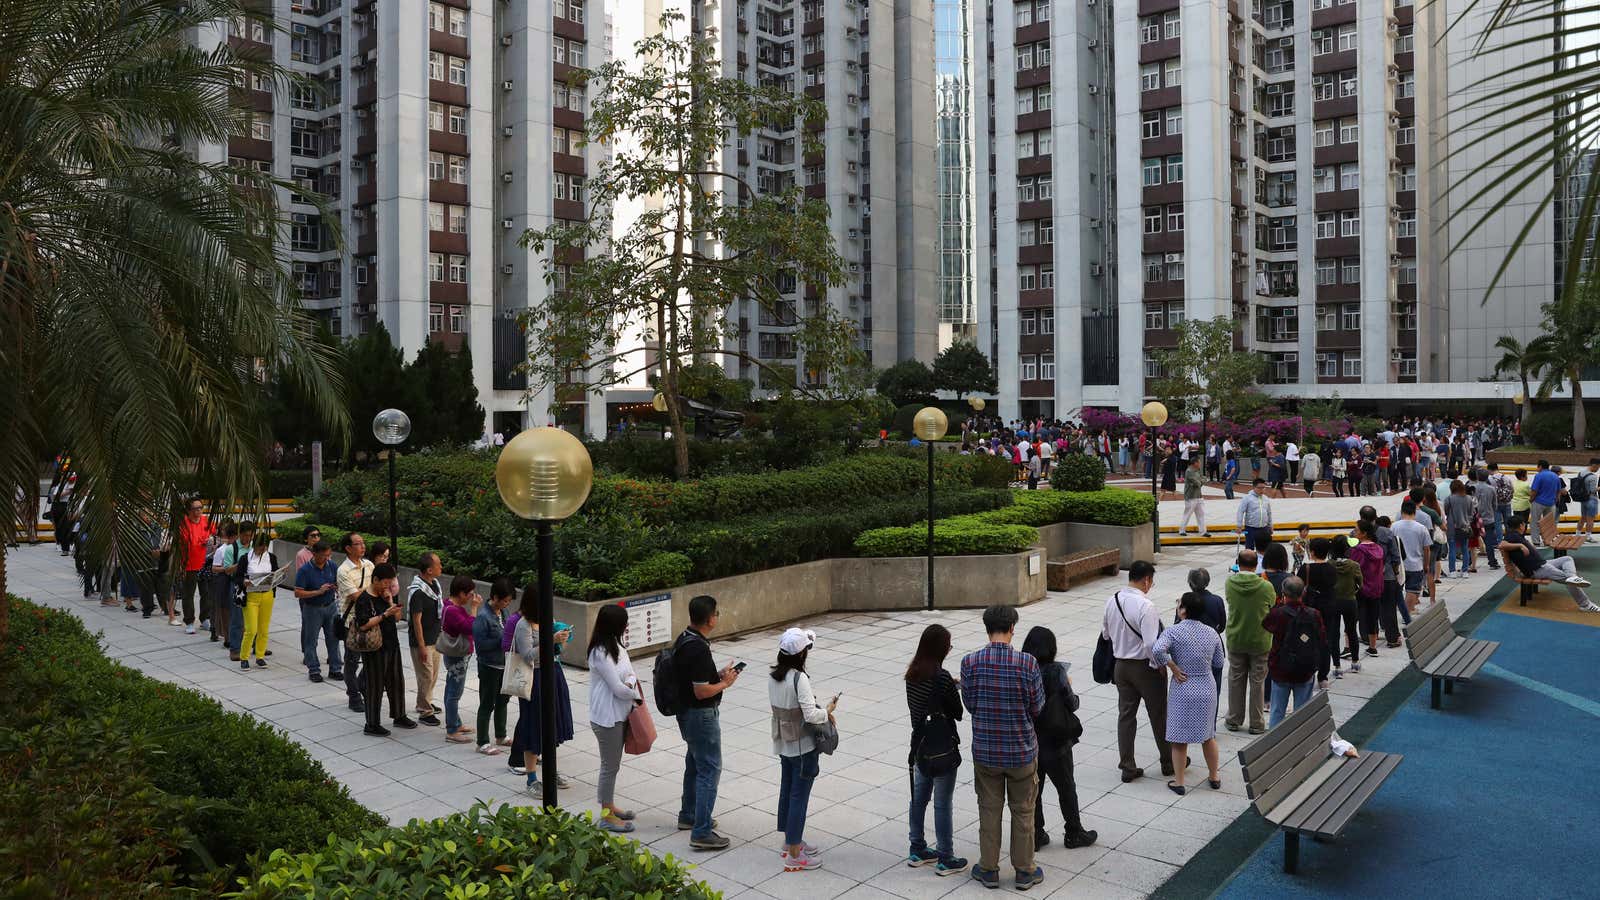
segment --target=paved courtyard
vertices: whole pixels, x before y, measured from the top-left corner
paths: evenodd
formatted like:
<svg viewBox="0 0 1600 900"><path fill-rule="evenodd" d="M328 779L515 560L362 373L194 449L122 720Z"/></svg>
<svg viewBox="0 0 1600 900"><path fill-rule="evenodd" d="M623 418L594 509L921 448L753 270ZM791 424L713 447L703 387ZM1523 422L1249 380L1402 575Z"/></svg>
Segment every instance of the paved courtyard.
<svg viewBox="0 0 1600 900"><path fill-rule="evenodd" d="M709 854L690 851L687 833L675 830L683 749L673 720L657 718L660 740L648 755L624 758L616 802L638 812L636 839L698 865L697 874L732 898L915 898L977 896L981 888L967 877L937 878L930 869L905 868L909 724L901 675L924 625L938 621L951 629L955 642L948 668L986 639L976 610L828 615L800 621L818 635L809 668L820 692L844 691L837 716L843 741L837 754L824 760L813 794L806 838L824 850L822 871L785 874L779 865L775 817L780 767L771 750L764 673L775 657L776 630L713 641L717 661L748 660L751 668L722 704L724 766L717 808L721 831L735 841L728 850ZM110 655L157 678L194 688L280 727L323 763L363 803L397 822L462 810L476 800L532 804L501 756L487 757L443 740L442 729L424 727L386 739L363 736L361 715L348 711L342 684L308 682L298 653L299 613L291 595L280 593L272 616L272 666L243 673L204 635L187 636L158 615L150 619L83 599L71 562L42 544L13 551L8 560L11 592L72 611L103 636ZM1225 763L1223 790L1174 795L1165 788L1146 722L1141 717L1138 759L1153 776L1122 785L1116 765L1114 688L1094 684L1088 673L1104 600L1122 579L1100 578L1023 608L1019 636L1040 623L1054 629L1082 700L1083 740L1074 753L1084 826L1100 833L1096 846L1068 851L1054 844L1038 855L1046 879L1031 897L1142 897L1152 892L1248 806L1234 754L1247 737L1218 729ZM561 772L573 782L561 801L572 810L592 809L599 756L586 726L587 673L568 668L578 735L559 754ZM1172 548L1160 555L1154 597L1169 620L1190 567L1209 567L1216 589L1226 577L1233 549L1225 547ZM1360 673L1332 683L1333 710L1342 722L1404 666L1404 651L1385 651ZM968 762L954 798L957 853L977 857L976 805ZM1481 565L1479 575L1441 583L1443 598L1457 616L1499 576ZM1051 790L1046 792L1045 819L1058 842L1062 822ZM463 701L464 718L471 722L477 701L475 674ZM648 681L647 658L634 664Z"/></svg>

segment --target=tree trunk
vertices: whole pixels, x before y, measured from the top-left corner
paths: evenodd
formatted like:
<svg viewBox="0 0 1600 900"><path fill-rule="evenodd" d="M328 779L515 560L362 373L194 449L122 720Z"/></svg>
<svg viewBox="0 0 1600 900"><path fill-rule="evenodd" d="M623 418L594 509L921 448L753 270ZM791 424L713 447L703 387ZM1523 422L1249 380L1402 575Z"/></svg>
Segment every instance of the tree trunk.
<svg viewBox="0 0 1600 900"><path fill-rule="evenodd" d="M1527 372L1525 368L1521 372L1522 393L1523 401L1520 409L1521 439L1526 442L1531 415L1532 396L1529 385Z"/></svg>
<svg viewBox="0 0 1600 900"><path fill-rule="evenodd" d="M4 545L0 543L0 649L5 646L9 636L9 616L10 608L7 580L7 552Z"/></svg>
<svg viewBox="0 0 1600 900"><path fill-rule="evenodd" d="M1573 419L1573 446L1575 450L1585 449L1586 419L1581 382L1582 371L1581 366L1574 365L1570 372L1572 387Z"/></svg>

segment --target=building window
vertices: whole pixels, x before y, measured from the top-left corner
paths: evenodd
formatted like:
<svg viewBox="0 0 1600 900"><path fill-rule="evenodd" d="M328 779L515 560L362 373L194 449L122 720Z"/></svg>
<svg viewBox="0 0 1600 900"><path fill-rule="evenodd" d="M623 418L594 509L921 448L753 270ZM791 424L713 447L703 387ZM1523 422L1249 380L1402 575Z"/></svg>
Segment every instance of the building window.
<svg viewBox="0 0 1600 900"><path fill-rule="evenodd" d="M451 106L448 109L448 125L450 133L465 135L467 131L467 109L463 107Z"/></svg>
<svg viewBox="0 0 1600 900"><path fill-rule="evenodd" d="M1416 285L1418 277L1417 259L1413 258L1402 258L1397 267L1396 280L1399 285Z"/></svg>
<svg viewBox="0 0 1600 900"><path fill-rule="evenodd" d="M1298 353L1294 352L1269 354L1269 361L1268 382L1273 383L1292 383L1298 380Z"/></svg>
<svg viewBox="0 0 1600 900"><path fill-rule="evenodd" d="M467 257L463 255L454 255L449 255L449 282L463 284L467 283L468 273Z"/></svg>
<svg viewBox="0 0 1600 900"><path fill-rule="evenodd" d="M1179 232L1184 230L1184 208L1182 204L1173 204L1166 207L1166 228L1168 232Z"/></svg>
<svg viewBox="0 0 1600 900"><path fill-rule="evenodd" d="M1334 142L1335 130L1335 123L1331 120L1320 120L1314 123L1314 146L1318 148L1332 146Z"/></svg>
<svg viewBox="0 0 1600 900"><path fill-rule="evenodd" d="M467 234L467 210L466 206L450 205L448 209L449 229L450 233Z"/></svg>
<svg viewBox="0 0 1600 900"><path fill-rule="evenodd" d="M452 305L449 309L449 329L451 333L458 334L466 333L466 320L465 307L458 305Z"/></svg>
<svg viewBox="0 0 1600 900"><path fill-rule="evenodd" d="M1144 211L1143 230L1144 234L1157 234L1161 232L1164 212L1163 207L1147 207Z"/></svg>
<svg viewBox="0 0 1600 900"><path fill-rule="evenodd" d="M1053 380L1055 376L1055 366L1053 353L1045 353L1040 356L1040 378L1043 380Z"/></svg>
<svg viewBox="0 0 1600 900"><path fill-rule="evenodd" d="M1162 185L1163 164L1161 158L1145 158L1142 162L1142 184L1147 187Z"/></svg>
<svg viewBox="0 0 1600 900"><path fill-rule="evenodd" d="M1020 356L1020 379L1026 381L1037 380L1038 372L1038 359L1037 355L1028 354Z"/></svg>
<svg viewBox="0 0 1600 900"><path fill-rule="evenodd" d="M1396 54L1405 53L1410 53L1414 51L1414 26L1410 24L1398 26L1395 39L1394 50Z"/></svg>
<svg viewBox="0 0 1600 900"><path fill-rule="evenodd" d="M1279 252L1297 249L1298 243L1297 217L1289 217L1276 217L1268 220L1269 230L1269 252Z"/></svg>
<svg viewBox="0 0 1600 900"><path fill-rule="evenodd" d="M1331 239L1337 236L1337 217L1335 212L1320 212L1316 214L1315 227L1315 237L1319 240Z"/></svg>
<svg viewBox="0 0 1600 900"><path fill-rule="evenodd" d="M1173 40L1181 37L1181 20L1179 11L1175 10L1163 14L1162 18L1163 34L1164 39Z"/></svg>
<svg viewBox="0 0 1600 900"><path fill-rule="evenodd" d="M1401 117L1399 121L1396 133L1396 144L1401 145L1413 145L1416 141L1415 119L1411 117Z"/></svg>
<svg viewBox="0 0 1600 900"><path fill-rule="evenodd" d="M1332 29L1317 29L1312 32L1312 51L1314 56L1333 53L1335 45L1335 37Z"/></svg>
<svg viewBox="0 0 1600 900"><path fill-rule="evenodd" d="M1182 83L1182 68L1180 59L1174 58L1163 62L1163 83L1166 88L1180 87Z"/></svg>
<svg viewBox="0 0 1600 900"><path fill-rule="evenodd" d="M1053 199L1053 179L1051 175L1041 175L1036 178L1037 188L1037 198L1042 201Z"/></svg>
<svg viewBox="0 0 1600 900"><path fill-rule="evenodd" d="M451 155L448 159L448 178L451 183L466 185L467 181L467 157Z"/></svg>
<svg viewBox="0 0 1600 900"><path fill-rule="evenodd" d="M435 232L443 232L445 229L445 204L430 202L428 206L429 220L429 230Z"/></svg>
<svg viewBox="0 0 1600 900"><path fill-rule="evenodd" d="M464 59L452 56L448 58L449 84L464 86L468 84L468 62Z"/></svg>
<svg viewBox="0 0 1600 900"><path fill-rule="evenodd" d="M1361 356L1359 351L1344 351L1342 355L1342 367L1344 377L1351 378L1357 378L1361 377Z"/></svg>
<svg viewBox="0 0 1600 900"><path fill-rule="evenodd" d="M1316 373L1319 378L1327 378L1338 377L1338 354L1331 352L1318 352L1316 356Z"/></svg>
<svg viewBox="0 0 1600 900"><path fill-rule="evenodd" d="M1035 107L1037 111L1046 111L1052 109L1052 91L1050 85L1043 85L1034 89Z"/></svg>
<svg viewBox="0 0 1600 900"><path fill-rule="evenodd" d="M1345 303L1340 305L1340 322L1341 330L1350 331L1358 331L1361 326L1361 312L1359 303Z"/></svg>
<svg viewBox="0 0 1600 900"><path fill-rule="evenodd" d="M1401 99L1413 98L1415 95L1415 73L1412 71L1405 71L1400 73L1397 83L1396 96Z"/></svg>
<svg viewBox="0 0 1600 900"><path fill-rule="evenodd" d="M446 30L446 12L443 4L437 3L430 3L428 6L430 30L442 32Z"/></svg>
<svg viewBox="0 0 1600 900"><path fill-rule="evenodd" d="M1019 291L1030 291L1035 289L1037 276L1035 267L1030 266L1021 266L1018 270L1018 287Z"/></svg>
<svg viewBox="0 0 1600 900"><path fill-rule="evenodd" d="M1160 67L1158 63L1145 63L1140 66L1141 91L1151 91L1160 89L1161 83Z"/></svg>
<svg viewBox="0 0 1600 900"><path fill-rule="evenodd" d="M445 258L444 254L438 253L429 253L429 280L432 282L441 282L445 280Z"/></svg>
<svg viewBox="0 0 1600 900"><path fill-rule="evenodd" d="M1032 246L1037 243L1036 222L1032 220L1026 220L1017 222L1018 247L1025 247Z"/></svg>
<svg viewBox="0 0 1600 900"><path fill-rule="evenodd" d="M1163 371L1156 358L1147 349L1143 361L1144 378L1148 379L1158 379L1163 377Z"/></svg>
<svg viewBox="0 0 1600 900"><path fill-rule="evenodd" d="M1036 196L1035 187L1035 179L1030 176L1018 177L1017 185L1018 193L1018 203L1025 203L1034 201Z"/></svg>
<svg viewBox="0 0 1600 900"><path fill-rule="evenodd" d="M1021 132L1016 135L1016 156L1019 160L1031 158L1035 155L1034 150L1034 132Z"/></svg>
<svg viewBox="0 0 1600 900"><path fill-rule="evenodd" d="M1314 189L1316 193L1333 192L1336 188L1335 169L1331 166L1318 166L1313 169Z"/></svg>
<svg viewBox="0 0 1600 900"><path fill-rule="evenodd" d="M445 154L434 151L430 151L428 157L428 169L430 181L442 181L445 177Z"/></svg>
<svg viewBox="0 0 1600 900"><path fill-rule="evenodd" d="M1348 23L1337 26L1337 42L1339 51L1350 51L1356 49L1357 33L1357 27L1355 23Z"/></svg>
<svg viewBox="0 0 1600 900"><path fill-rule="evenodd" d="M1165 264L1167 281L1181 281L1185 278L1184 265L1184 254L1180 251L1165 254Z"/></svg>
<svg viewBox="0 0 1600 900"><path fill-rule="evenodd" d="M1154 305L1147 305L1145 313L1146 317L1145 326L1147 330L1161 330L1165 329L1165 311L1163 305L1158 304Z"/></svg>
<svg viewBox="0 0 1600 900"><path fill-rule="evenodd" d="M1394 305L1394 328L1398 331L1408 330L1413 331L1417 330L1417 304L1413 302L1399 302Z"/></svg>
<svg viewBox="0 0 1600 900"><path fill-rule="evenodd" d="M1358 93L1358 78L1355 70L1347 70L1339 73L1339 96L1343 98L1352 97Z"/></svg>
<svg viewBox="0 0 1600 900"><path fill-rule="evenodd" d="M1344 144L1353 144L1359 140L1359 122L1355 117L1338 119L1339 135L1339 143Z"/></svg>
<svg viewBox="0 0 1600 900"><path fill-rule="evenodd" d="M468 36L467 19L467 11L452 7L449 12L449 33L454 36L464 38Z"/></svg>
<svg viewBox="0 0 1600 900"><path fill-rule="evenodd" d="M1053 218L1045 218L1039 220L1038 232L1039 236L1039 243L1042 245L1049 245L1053 243L1053 228L1054 222Z"/></svg>
<svg viewBox="0 0 1600 900"><path fill-rule="evenodd" d="M445 108L444 104L434 102L430 102L428 107L429 121L429 130L443 132L445 128Z"/></svg>
<svg viewBox="0 0 1600 900"><path fill-rule="evenodd" d="M1416 169L1415 165L1403 165L1398 174L1397 179L1396 190L1400 192L1416 191Z"/></svg>
<svg viewBox="0 0 1600 900"><path fill-rule="evenodd" d="M1361 263L1359 257L1345 257L1340 260L1341 284L1360 284Z"/></svg>
<svg viewBox="0 0 1600 900"><path fill-rule="evenodd" d="M1140 18L1140 43L1153 43L1161 40L1161 20L1159 15L1152 15Z"/></svg>
<svg viewBox="0 0 1600 900"><path fill-rule="evenodd" d="M1175 135L1181 135L1183 132L1183 112L1181 107L1170 107L1165 112L1166 134L1170 136Z"/></svg>
<svg viewBox="0 0 1600 900"><path fill-rule="evenodd" d="M1331 74L1318 74L1313 76L1313 100L1319 102L1333 99L1335 90L1335 77Z"/></svg>
<svg viewBox="0 0 1600 900"><path fill-rule="evenodd" d="M1258 308L1256 321L1258 340L1272 342L1294 341L1298 339L1298 311L1293 307Z"/></svg>
<svg viewBox="0 0 1600 900"><path fill-rule="evenodd" d="M429 79L435 81L443 81L445 78L445 54L435 51L430 51L429 56Z"/></svg>
<svg viewBox="0 0 1600 900"><path fill-rule="evenodd" d="M1178 301L1166 304L1166 322L1168 330L1176 330L1186 320L1186 311L1182 301Z"/></svg>
<svg viewBox="0 0 1600 900"><path fill-rule="evenodd" d="M1418 374L1417 358L1415 350L1400 350L1396 356L1397 376L1402 377L1416 378ZM1409 1L1405 3L1397 2L1395 6L1409 5Z"/></svg>
<svg viewBox="0 0 1600 900"><path fill-rule="evenodd" d="M440 333L444 331L444 307L440 304L431 304L429 307L429 333Z"/></svg>
<svg viewBox="0 0 1600 900"><path fill-rule="evenodd" d="M1160 137L1162 130L1162 112L1158 110L1143 111L1141 118L1141 135L1143 139L1151 139Z"/></svg>
<svg viewBox="0 0 1600 900"><path fill-rule="evenodd" d="M1339 216L1340 237L1359 237L1361 232L1361 223L1359 209L1349 211L1340 211Z"/></svg>
<svg viewBox="0 0 1600 900"><path fill-rule="evenodd" d="M1339 190L1344 191L1358 191L1360 186L1360 170L1359 163L1352 162L1339 165Z"/></svg>
<svg viewBox="0 0 1600 900"><path fill-rule="evenodd" d="M1316 308L1317 331L1332 331L1337 330L1337 307L1332 304L1320 304Z"/></svg>
<svg viewBox="0 0 1600 900"><path fill-rule="evenodd" d="M559 18L563 18L576 23L582 23L584 19L585 0L554 0L553 14Z"/></svg>
<svg viewBox="0 0 1600 900"><path fill-rule="evenodd" d="M1182 183L1184 179L1183 168L1183 154L1170 155L1165 158L1166 179L1169 184L1175 184Z"/></svg>
<svg viewBox="0 0 1600 900"><path fill-rule="evenodd" d="M1417 234L1417 214L1415 210L1403 210L1398 213L1396 229L1396 237L1401 238L1415 238Z"/></svg>
<svg viewBox="0 0 1600 900"><path fill-rule="evenodd" d="M1163 254L1152 254L1144 256L1144 263L1145 283L1161 282L1165 280L1165 267Z"/></svg>
<svg viewBox="0 0 1600 900"><path fill-rule="evenodd" d="M1336 260L1331 258L1320 258L1316 260L1315 278L1317 286L1338 284L1338 265Z"/></svg>
<svg viewBox="0 0 1600 900"><path fill-rule="evenodd" d="M1019 331L1022 336L1031 336L1035 334L1037 330L1037 312L1034 310L1025 310L1019 313Z"/></svg>
<svg viewBox="0 0 1600 900"><path fill-rule="evenodd" d="M1054 313L1053 309L1046 308L1039 311L1039 331L1041 335L1052 335L1054 332ZM1041 267L1042 270L1050 267Z"/></svg>

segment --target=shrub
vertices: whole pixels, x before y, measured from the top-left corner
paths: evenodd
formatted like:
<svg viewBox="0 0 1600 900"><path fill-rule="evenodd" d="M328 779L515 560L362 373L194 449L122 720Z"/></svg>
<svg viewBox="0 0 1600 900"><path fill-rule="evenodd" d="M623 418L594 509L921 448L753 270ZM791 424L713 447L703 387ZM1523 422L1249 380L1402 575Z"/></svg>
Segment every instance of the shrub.
<svg viewBox="0 0 1600 900"><path fill-rule="evenodd" d="M1568 449L1571 445L1573 425L1573 415L1570 403L1553 403L1547 406L1538 407L1532 415L1524 435L1525 441L1542 450ZM1585 404L1586 421L1585 442L1589 448L1600 447L1600 405Z"/></svg>
<svg viewBox="0 0 1600 900"><path fill-rule="evenodd" d="M1084 453L1070 452L1058 457L1052 469L1050 480L1052 488L1059 491L1069 491L1084 492L1101 490L1105 484L1105 467L1101 459Z"/></svg>
<svg viewBox="0 0 1600 900"><path fill-rule="evenodd" d="M12 598L10 639L0 650L0 680L13 696L30 698L28 703L15 705L7 725L22 731L41 724L106 718L127 734L126 742L94 747L101 755L95 766L135 745L141 752L133 758L153 788L184 802L182 819L143 821L191 833L179 856L162 861L187 874L208 871L211 861L225 868L242 864L251 856L280 846L297 852L323 845L329 832L351 833L381 824L383 820L350 799L349 794L303 749L270 726L243 713L225 711L218 702L196 692L152 679L105 658L98 642L75 616ZM6 807L0 814L31 814L31 810Z"/></svg>
<svg viewBox="0 0 1600 900"><path fill-rule="evenodd" d="M1058 521L1065 521L1124 526L1137 526L1151 521L1156 500L1148 494L1121 488L1107 488L1098 491L1078 493L1070 492L1064 493L1068 500Z"/></svg>
<svg viewBox="0 0 1600 900"><path fill-rule="evenodd" d="M363 898L443 896L462 897L554 897L603 900L614 898L685 898L709 900L719 895L704 884L690 879L687 866L670 856L659 859L637 843L603 833L585 816L506 805L490 810L480 802L466 811L430 821L412 820L407 825L334 840L318 851L298 854L279 850L232 896L252 900L287 897L333 896Z"/></svg>
<svg viewBox="0 0 1600 900"><path fill-rule="evenodd" d="M1039 541L1036 528L1022 525L1004 525L952 520L935 521L934 536L935 555L982 555L1015 553L1026 549ZM875 529L864 532L855 539L854 548L859 557L880 557L917 556L926 554L927 528L925 521L919 525Z"/></svg>

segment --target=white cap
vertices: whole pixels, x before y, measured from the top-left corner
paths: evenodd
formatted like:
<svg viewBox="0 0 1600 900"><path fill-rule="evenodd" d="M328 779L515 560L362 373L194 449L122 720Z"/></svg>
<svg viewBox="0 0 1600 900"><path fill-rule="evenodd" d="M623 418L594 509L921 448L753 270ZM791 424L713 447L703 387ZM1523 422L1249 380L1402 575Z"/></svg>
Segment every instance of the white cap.
<svg viewBox="0 0 1600 900"><path fill-rule="evenodd" d="M815 638L814 632L809 630L791 627L785 631L779 640L779 648L781 652L791 655L796 655L813 645Z"/></svg>

